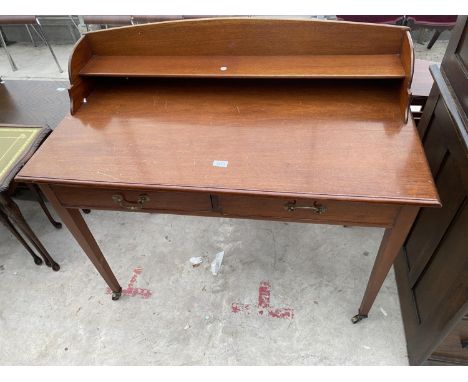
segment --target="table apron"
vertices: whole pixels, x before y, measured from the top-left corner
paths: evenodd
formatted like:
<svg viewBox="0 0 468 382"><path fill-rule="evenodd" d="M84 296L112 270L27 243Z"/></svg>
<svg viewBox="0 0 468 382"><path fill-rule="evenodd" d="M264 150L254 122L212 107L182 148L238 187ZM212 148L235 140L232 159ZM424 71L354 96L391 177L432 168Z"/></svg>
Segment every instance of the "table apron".
<svg viewBox="0 0 468 382"><path fill-rule="evenodd" d="M207 192L176 191L166 190L137 190L79 187L73 186L51 185L52 190L62 205L67 208L72 208L156 213L204 216L240 218L266 220L274 220L309 223L365 226L392 227L401 206L393 204L385 204L330 200L318 200L306 198L294 198L271 196L219 194Z"/></svg>

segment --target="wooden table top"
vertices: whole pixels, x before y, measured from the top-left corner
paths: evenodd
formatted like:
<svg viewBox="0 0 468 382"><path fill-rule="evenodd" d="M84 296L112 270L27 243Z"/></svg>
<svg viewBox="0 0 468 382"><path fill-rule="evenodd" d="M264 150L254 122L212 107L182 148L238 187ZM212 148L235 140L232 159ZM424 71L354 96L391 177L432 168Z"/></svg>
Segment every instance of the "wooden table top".
<svg viewBox="0 0 468 382"><path fill-rule="evenodd" d="M426 205L438 205L438 196L413 122L402 123L398 97L399 87L397 82L364 81L252 80L209 80L183 79L162 80L132 79L123 84L103 80L75 115L66 117L18 175L18 179L42 182L109 187L203 190L218 192L278 195L345 200ZM213 161L228 161L227 167L214 166Z"/></svg>

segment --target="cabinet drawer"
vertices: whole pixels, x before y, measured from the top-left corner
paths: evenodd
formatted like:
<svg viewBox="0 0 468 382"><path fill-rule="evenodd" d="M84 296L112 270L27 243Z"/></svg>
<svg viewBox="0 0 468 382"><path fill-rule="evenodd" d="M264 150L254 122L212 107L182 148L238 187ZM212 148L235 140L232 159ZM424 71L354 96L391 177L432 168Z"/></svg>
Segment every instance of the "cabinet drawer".
<svg viewBox="0 0 468 382"><path fill-rule="evenodd" d="M334 224L347 224L373 226L391 226L399 209L398 205L385 205L368 203L302 199L293 199L270 197L242 196L216 195L218 202L218 210L222 215L236 217L266 218L284 220L311 222L320 222Z"/></svg>
<svg viewBox="0 0 468 382"><path fill-rule="evenodd" d="M88 188L80 188L72 186L53 186L53 189L61 203L66 207L97 209L105 209L127 211L164 211L177 213L178 212L211 212L211 200L209 194L193 192L165 191L151 191L110 189Z"/></svg>

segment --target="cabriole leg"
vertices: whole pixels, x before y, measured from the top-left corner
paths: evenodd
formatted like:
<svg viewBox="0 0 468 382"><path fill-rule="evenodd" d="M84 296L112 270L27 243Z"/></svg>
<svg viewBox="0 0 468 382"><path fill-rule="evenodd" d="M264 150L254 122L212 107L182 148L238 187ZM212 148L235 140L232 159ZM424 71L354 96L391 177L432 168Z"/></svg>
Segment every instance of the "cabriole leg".
<svg viewBox="0 0 468 382"><path fill-rule="evenodd" d="M45 204L44 198L41 194L40 190L38 189L37 185L33 184L28 184L29 189L34 193L42 209L46 215L48 219L53 226L58 229L62 228L62 224L59 222L55 221L50 212Z"/></svg>
<svg viewBox="0 0 468 382"><path fill-rule="evenodd" d="M53 259L37 237L24 218L19 208L15 202L9 196L5 195L0 195L0 201L3 207L3 208L9 219L11 219L30 241L40 254L47 266L52 267L53 271L57 271L61 268Z"/></svg>
<svg viewBox="0 0 468 382"><path fill-rule="evenodd" d="M4 213L0 210L0 220L5 226L16 238L24 247L29 253L33 258L34 261L36 265L42 265L43 262L41 258L34 253L34 252L28 244L23 238L17 230L15 226L11 223L6 214Z"/></svg>

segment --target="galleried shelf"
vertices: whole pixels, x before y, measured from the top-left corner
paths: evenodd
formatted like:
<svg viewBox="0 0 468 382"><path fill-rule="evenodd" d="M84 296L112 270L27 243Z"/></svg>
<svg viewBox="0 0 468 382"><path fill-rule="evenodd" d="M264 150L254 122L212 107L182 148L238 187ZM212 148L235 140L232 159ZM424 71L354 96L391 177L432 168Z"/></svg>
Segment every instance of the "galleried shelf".
<svg viewBox="0 0 468 382"><path fill-rule="evenodd" d="M216 19L173 21L96 31L85 34L75 48L70 60L71 108L72 114L77 111L84 98L88 97L101 78L112 77L117 81L133 77L156 78L239 78L273 80L277 79L364 80L388 80L389 92L394 92L396 82L400 83L396 96L399 100L399 113L406 122L408 114L409 90L413 68L413 57L411 41L407 27L311 20L285 20L238 18L220 18Z"/></svg>
<svg viewBox="0 0 468 382"><path fill-rule="evenodd" d="M220 77L243 78L363 78L405 78L405 72L399 55L395 54L385 55L303 55L281 56L93 56L78 74L82 76L121 77L127 76L136 77Z"/></svg>

